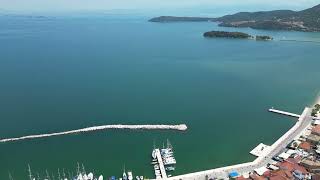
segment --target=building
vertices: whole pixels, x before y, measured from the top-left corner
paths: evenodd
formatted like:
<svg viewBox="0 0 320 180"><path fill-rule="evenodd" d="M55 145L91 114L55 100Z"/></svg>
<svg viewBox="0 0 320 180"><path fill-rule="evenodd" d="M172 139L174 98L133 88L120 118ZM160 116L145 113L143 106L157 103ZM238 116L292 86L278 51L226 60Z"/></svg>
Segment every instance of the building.
<svg viewBox="0 0 320 180"><path fill-rule="evenodd" d="M320 136L313 134L309 135L306 139L306 141L311 143L312 144L318 144L318 143L320 140Z"/></svg>
<svg viewBox="0 0 320 180"><path fill-rule="evenodd" d="M320 125L317 125L312 128L311 133L316 135L320 135Z"/></svg>
<svg viewBox="0 0 320 180"><path fill-rule="evenodd" d="M320 162L318 161L314 161L307 159L303 159L300 163L300 165L304 166L306 168L311 172L320 172Z"/></svg>
<svg viewBox="0 0 320 180"><path fill-rule="evenodd" d="M299 146L299 148L305 150L307 152L309 152L311 149L311 144L308 142L302 142Z"/></svg>

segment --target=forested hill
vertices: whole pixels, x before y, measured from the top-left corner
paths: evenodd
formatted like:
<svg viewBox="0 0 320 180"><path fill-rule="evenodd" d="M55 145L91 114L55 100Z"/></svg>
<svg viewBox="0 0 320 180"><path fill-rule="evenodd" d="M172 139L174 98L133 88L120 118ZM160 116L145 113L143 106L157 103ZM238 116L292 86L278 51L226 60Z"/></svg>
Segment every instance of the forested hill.
<svg viewBox="0 0 320 180"><path fill-rule="evenodd" d="M265 11L255 12L240 12L232 15L228 15L221 17L216 18L200 17L182 17L166 16L162 16L155 18L153 18L149 21L156 22L166 22L189 21L211 21L220 22L220 26L233 27L250 27L256 29L264 29L285 30L308 31L320 31L320 4L311 8L300 11L284 10Z"/></svg>

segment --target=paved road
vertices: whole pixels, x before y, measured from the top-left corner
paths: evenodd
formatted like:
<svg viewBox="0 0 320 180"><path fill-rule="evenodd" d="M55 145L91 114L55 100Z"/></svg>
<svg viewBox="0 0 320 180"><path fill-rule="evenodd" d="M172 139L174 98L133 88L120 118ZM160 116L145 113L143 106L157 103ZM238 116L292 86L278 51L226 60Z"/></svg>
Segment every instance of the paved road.
<svg viewBox="0 0 320 180"><path fill-rule="evenodd" d="M179 179L186 180L205 180L211 178L224 178L224 179L228 178L228 174L233 171L236 171L241 174L252 172L256 169L265 166L273 161L272 157L281 153L286 147L286 146L296 138L302 135L303 132L310 126L312 121L311 112L311 108L305 108L299 119L295 125L286 133L275 142L270 148L270 152L263 156L259 157L252 162L225 167L209 170L193 173L182 175L172 177L167 179L172 180L181 180Z"/></svg>

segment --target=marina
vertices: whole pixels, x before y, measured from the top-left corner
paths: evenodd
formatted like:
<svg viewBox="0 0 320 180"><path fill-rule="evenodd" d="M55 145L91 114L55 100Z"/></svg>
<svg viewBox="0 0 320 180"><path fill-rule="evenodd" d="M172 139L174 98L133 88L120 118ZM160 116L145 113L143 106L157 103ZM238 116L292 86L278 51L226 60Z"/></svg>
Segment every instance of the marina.
<svg viewBox="0 0 320 180"><path fill-rule="evenodd" d="M227 179L242 176L247 176L254 174L262 176L271 169L274 170L279 170L277 163L289 158L294 154L298 154L302 156L307 156L309 153L299 150L295 150L296 147L291 144L298 141L301 145L301 137L309 136L311 134L308 133L314 124L316 116L311 116L311 112L315 112L313 108L306 107L300 116L290 113L273 109L273 108L268 111L292 117L299 117L299 118L295 125L275 142L270 146L261 143L249 153L257 157L254 161L246 163L223 167L210 170L175 176L171 176L170 172L175 170L176 161L171 143L167 140L167 147L158 148L154 147L151 154L152 159L151 164L154 170L155 179L160 179L177 180L184 179L188 180L213 178ZM82 172L79 170L79 166L78 164L77 175L75 178L69 180L104 180L102 175L95 177L93 173L86 173L83 166ZM133 180L134 178L132 171L125 172L125 167L121 179L114 176L111 177L112 180ZM140 180L147 179L142 176L136 176L135 179ZM314 114L319 115L320 108L318 108ZM30 171L30 180L35 180ZM318 150L315 152L320 152L320 145L317 145ZM64 177L58 179L65 180L69 179ZM320 133L320 125L315 125L319 127L319 135ZM292 149L287 149L288 146Z"/></svg>
<svg viewBox="0 0 320 180"><path fill-rule="evenodd" d="M50 174L46 169L45 178L41 178L39 174L35 175L33 175L30 165L28 165L28 174L29 180L50 180L55 179L55 177L59 180L102 180L104 179L103 175L97 175L92 172L87 173L83 164L81 165L81 169L79 164L78 162L77 166L76 173L75 177L69 170L66 174L64 168L61 173L59 169L58 168L57 176Z"/></svg>
<svg viewBox="0 0 320 180"><path fill-rule="evenodd" d="M166 173L168 172L176 170L175 169L174 165L176 164L176 160L174 156L173 148L168 139L167 142L167 147L164 147L160 149L154 147L152 152L151 154L152 160L151 164L154 166L155 178L158 179L165 179L172 176L169 174Z"/></svg>
<svg viewBox="0 0 320 180"><path fill-rule="evenodd" d="M202 171L183 175L173 176L169 173L175 170L176 161L171 143L167 139L167 145L157 149L154 145L151 155L152 159L151 164L154 170L155 179L162 179L175 180L186 179L186 180L214 178L226 179L239 177L240 176L247 176L254 174L262 176L271 169L272 170L279 170L278 162L282 162L295 154L304 157L308 156L308 153L297 149L295 145L291 145L295 142L300 142L296 145L299 146L306 136L310 136L311 133L316 133L320 134L320 125L315 125L315 117L319 116L320 105L315 109L306 107L301 115L297 115L283 111L273 109L273 108L268 111L292 117L299 117L295 125L290 129L274 143L270 146L261 143L249 153L257 157L254 161L246 163L223 167L210 170ZM103 176L101 175L97 177L92 173L87 174L83 167L81 171L79 169L79 164L75 178L69 177L70 180L103 180ZM118 178L114 175L109 179L116 180L116 179L123 180L133 180L134 178L132 171L126 172L124 167L122 177ZM31 173L29 166L29 174L30 180L36 180ZM136 180L148 179L142 176L135 176ZM59 180L68 180L65 175L61 178L59 171ZM313 127L311 126L317 126L319 130L314 130L310 131ZM320 152L320 145L317 145L317 152ZM51 179L48 173L47 174L47 179ZM292 149L288 149L289 146ZM313 111L313 116L311 115Z"/></svg>

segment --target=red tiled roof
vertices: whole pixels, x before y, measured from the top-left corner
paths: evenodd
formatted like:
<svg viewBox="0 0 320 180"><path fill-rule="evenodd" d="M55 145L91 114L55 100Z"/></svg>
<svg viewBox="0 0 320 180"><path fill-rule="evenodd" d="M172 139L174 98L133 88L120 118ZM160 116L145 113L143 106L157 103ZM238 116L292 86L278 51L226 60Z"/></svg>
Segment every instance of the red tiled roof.
<svg viewBox="0 0 320 180"><path fill-rule="evenodd" d="M286 161L279 163L279 165L280 169L285 170L292 171L294 168L294 163L287 161Z"/></svg>
<svg viewBox="0 0 320 180"><path fill-rule="evenodd" d="M310 150L311 148L311 144L308 142L302 142L299 146L299 148L306 150Z"/></svg>
<svg viewBox="0 0 320 180"><path fill-rule="evenodd" d="M271 176L271 172L273 172L269 170L263 173L264 178L265 176L266 178Z"/></svg>
<svg viewBox="0 0 320 180"><path fill-rule="evenodd" d="M277 176L279 175L271 177L270 176L269 180L288 180L290 179L282 176Z"/></svg>
<svg viewBox="0 0 320 180"><path fill-rule="evenodd" d="M316 125L312 130L312 133L319 134L320 134L320 125Z"/></svg>
<svg viewBox="0 0 320 180"><path fill-rule="evenodd" d="M280 169L285 170L291 172L295 170L298 170L304 174L307 174L308 172L304 167L299 165L299 164L289 161L285 161L279 164Z"/></svg>
<svg viewBox="0 0 320 180"><path fill-rule="evenodd" d="M295 158L289 158L284 161L286 161L293 164L297 164L299 161L297 157L297 159Z"/></svg>
<svg viewBox="0 0 320 180"><path fill-rule="evenodd" d="M238 177L237 176L236 180L247 180L247 178L245 178L242 176Z"/></svg>
<svg viewBox="0 0 320 180"><path fill-rule="evenodd" d="M292 179L293 177L292 173L290 171L284 170L274 170L276 171L272 171L270 177L270 179L277 180L283 180Z"/></svg>
<svg viewBox="0 0 320 180"><path fill-rule="evenodd" d="M282 176L276 175L277 176L270 177L269 180L288 180L290 179Z"/></svg>
<svg viewBox="0 0 320 180"><path fill-rule="evenodd" d="M249 176L251 177L250 178L254 180L264 180L266 179L258 175L254 174L253 174Z"/></svg>

